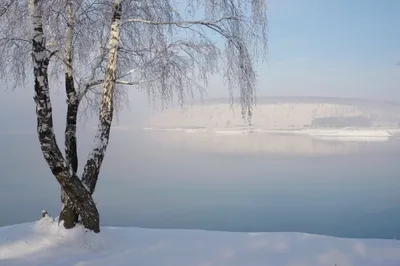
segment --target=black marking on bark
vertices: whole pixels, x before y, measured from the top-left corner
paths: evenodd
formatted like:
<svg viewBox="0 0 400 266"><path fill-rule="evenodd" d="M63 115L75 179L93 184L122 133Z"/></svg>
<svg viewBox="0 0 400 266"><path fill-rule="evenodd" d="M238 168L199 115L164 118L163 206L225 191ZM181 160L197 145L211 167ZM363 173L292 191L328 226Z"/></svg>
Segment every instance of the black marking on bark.
<svg viewBox="0 0 400 266"><path fill-rule="evenodd" d="M55 176L60 174L63 170L61 167L56 166L51 169L51 170L53 174L54 176L55 174Z"/></svg>
<svg viewBox="0 0 400 266"><path fill-rule="evenodd" d="M66 158L72 169L75 174L78 168L77 140L76 137L77 113L78 113L79 103L74 86L74 82L73 77L65 73L65 80L66 92L68 100L67 115L66 119L65 140L65 150Z"/></svg>

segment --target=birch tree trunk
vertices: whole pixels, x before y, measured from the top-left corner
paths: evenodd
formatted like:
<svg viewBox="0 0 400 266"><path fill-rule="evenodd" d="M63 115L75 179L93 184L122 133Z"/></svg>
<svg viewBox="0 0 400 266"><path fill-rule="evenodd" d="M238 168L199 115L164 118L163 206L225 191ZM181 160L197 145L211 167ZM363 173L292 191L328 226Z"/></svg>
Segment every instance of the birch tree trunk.
<svg viewBox="0 0 400 266"><path fill-rule="evenodd" d="M99 122L95 138L95 144L92 152L89 156L82 177L82 181L93 195L100 170L109 141L111 125L113 116L113 105L116 77L118 50L120 39L121 9L120 0L115 0L109 40L109 48L110 46L109 59L102 92L102 97L99 115ZM71 18L67 31L66 56L66 91L68 100L67 123L65 134L65 152L67 160L72 167L72 171L76 174L78 163L76 145L76 126L77 114L79 103L74 86L72 66L72 43L73 35L72 18L72 7L68 6L68 14L71 14L68 18ZM78 213L62 188L62 198L63 206L59 219L64 221L64 228L73 228L78 221Z"/></svg>
<svg viewBox="0 0 400 266"><path fill-rule="evenodd" d="M65 135L65 154L66 160L75 175L77 174L78 165L77 142L76 134L77 114L79 106L79 102L74 84L73 73L73 33L74 19L73 8L71 0L68 0L66 9L67 11L67 28L66 33L65 54L64 58L65 64L65 83L67 99L67 109ZM64 222L64 227L68 229L74 227L78 222L79 215L68 196L65 192L63 188L61 188L61 193L62 209L58 220Z"/></svg>
<svg viewBox="0 0 400 266"><path fill-rule="evenodd" d="M120 41L121 11L121 0L114 0L114 8L109 40L109 56L104 84L102 90L102 96L99 117L99 122L95 138L95 144L92 152L89 156L83 172L82 180L91 193L94 192L101 166L108 144L110 136L110 130L113 117L113 108L114 94L116 83L117 71L118 48Z"/></svg>
<svg viewBox="0 0 400 266"><path fill-rule="evenodd" d="M40 0L29 0L29 8L32 27L32 56L34 72L34 99L36 104L37 126L37 132L43 155L51 171L82 218L82 223L86 228L95 232L100 232L99 219L99 214L95 204L88 190L83 185L64 158L57 144L56 138L54 133L52 111L48 79L48 73L49 57L47 53L43 29L42 18L42 11L40 7Z"/></svg>

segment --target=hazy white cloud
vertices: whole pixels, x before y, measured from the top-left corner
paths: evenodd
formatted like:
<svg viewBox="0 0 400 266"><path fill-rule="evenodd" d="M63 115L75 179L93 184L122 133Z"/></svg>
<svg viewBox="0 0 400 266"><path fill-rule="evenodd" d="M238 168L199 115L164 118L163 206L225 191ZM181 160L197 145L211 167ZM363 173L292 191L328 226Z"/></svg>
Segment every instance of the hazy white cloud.
<svg viewBox="0 0 400 266"><path fill-rule="evenodd" d="M285 252L289 250L290 248L289 244L287 242L283 241L277 241L279 242L275 243L273 249L277 252Z"/></svg>
<svg viewBox="0 0 400 266"><path fill-rule="evenodd" d="M367 255L367 251L365 245L359 242L357 242L353 247L354 252L360 256L361 257L365 257Z"/></svg>
<svg viewBox="0 0 400 266"><path fill-rule="evenodd" d="M254 250L265 249L269 247L269 242L265 239L259 239L252 241L248 244L248 248L251 250Z"/></svg>
<svg viewBox="0 0 400 266"><path fill-rule="evenodd" d="M221 250L220 257L223 259L231 259L236 256L235 255L236 253L234 249L230 248L226 249L225 248L222 252Z"/></svg>
<svg viewBox="0 0 400 266"><path fill-rule="evenodd" d="M320 266L330 266L334 265L343 266L352 266L354 265L351 260L350 256L337 250L330 250L325 253L318 255L316 259Z"/></svg>

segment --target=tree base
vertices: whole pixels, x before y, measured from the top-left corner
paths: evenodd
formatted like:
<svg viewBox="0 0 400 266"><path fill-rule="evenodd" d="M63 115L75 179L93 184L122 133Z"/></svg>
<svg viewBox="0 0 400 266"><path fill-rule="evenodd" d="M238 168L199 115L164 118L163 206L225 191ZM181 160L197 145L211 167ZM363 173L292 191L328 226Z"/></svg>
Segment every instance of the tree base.
<svg viewBox="0 0 400 266"><path fill-rule="evenodd" d="M63 224L64 228L69 229L74 228L78 222L79 220L79 215L71 205L65 205L60 214L59 219L60 222L63 221Z"/></svg>

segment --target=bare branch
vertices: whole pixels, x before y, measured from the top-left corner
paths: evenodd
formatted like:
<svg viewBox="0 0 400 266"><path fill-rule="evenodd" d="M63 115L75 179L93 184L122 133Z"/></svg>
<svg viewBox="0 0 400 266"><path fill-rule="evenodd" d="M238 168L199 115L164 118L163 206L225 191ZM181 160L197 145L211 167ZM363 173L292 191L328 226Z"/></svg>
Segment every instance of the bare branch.
<svg viewBox="0 0 400 266"><path fill-rule="evenodd" d="M4 15L17 0L3 0L3 1L0 5L0 17Z"/></svg>
<svg viewBox="0 0 400 266"><path fill-rule="evenodd" d="M78 97L79 101L80 101L91 87L98 85L100 85L103 81L100 82L95 80L98 69L100 68L106 57L106 50L103 48L101 48L101 52L98 56L95 62L91 68L91 73L89 77L90 78L87 78L85 82L81 83L79 86L78 93Z"/></svg>
<svg viewBox="0 0 400 266"><path fill-rule="evenodd" d="M122 24L131 23L139 23L155 25L177 25L189 27L192 25L215 25L225 20L239 20L239 18L230 16L231 17L223 17L217 20L196 20L190 21L192 20L184 21L155 21L136 18L127 19L123 20Z"/></svg>

